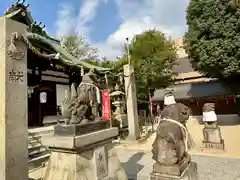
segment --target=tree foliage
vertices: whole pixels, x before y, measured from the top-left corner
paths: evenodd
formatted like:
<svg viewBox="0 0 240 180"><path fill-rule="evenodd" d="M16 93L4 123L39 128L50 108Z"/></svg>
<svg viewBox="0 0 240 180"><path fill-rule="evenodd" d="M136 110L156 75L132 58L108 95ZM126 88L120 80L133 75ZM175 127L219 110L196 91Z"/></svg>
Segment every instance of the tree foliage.
<svg viewBox="0 0 240 180"><path fill-rule="evenodd" d="M153 30L148 30L139 35L136 35L131 42L130 47L131 60L135 71L136 83L138 91L138 95L140 99L146 99L148 94L148 89L162 88L165 87L171 83L173 79L173 75L172 68L175 63L176 57L177 57L175 48L173 42L167 39L163 33L155 29L151 29Z"/></svg>
<svg viewBox="0 0 240 180"><path fill-rule="evenodd" d="M187 13L186 20L187 18L188 31L185 35L184 45L187 52L195 69L207 75L207 76L216 78L232 87L236 90L235 82L240 78L240 12L240 8L238 0L191 0L187 9Z"/></svg>
<svg viewBox="0 0 240 180"><path fill-rule="evenodd" d="M173 79L173 75L172 68L175 62L176 58L176 50L173 43L169 40L167 40L163 33L154 29L146 31L139 35L136 35L132 40L129 46L130 47L131 61L134 68L136 81L136 85L138 93L138 98L145 100L148 98L148 90L149 88L153 89L158 88L165 87L171 83ZM64 45L72 55L80 59L86 55L96 51L80 37L74 35L65 37ZM117 74L118 73L123 71L123 65L128 64L127 51L127 46L125 45L123 58L116 58L115 60L111 60L104 58L100 60L95 57L90 57L83 59L88 63L99 66L109 68L113 68L113 73ZM112 82L116 81L116 77L109 77Z"/></svg>
<svg viewBox="0 0 240 180"><path fill-rule="evenodd" d="M90 44L86 42L82 36L76 35L68 35L63 37L62 45L69 51L69 53L80 60L93 60L97 58L97 49L93 48Z"/></svg>

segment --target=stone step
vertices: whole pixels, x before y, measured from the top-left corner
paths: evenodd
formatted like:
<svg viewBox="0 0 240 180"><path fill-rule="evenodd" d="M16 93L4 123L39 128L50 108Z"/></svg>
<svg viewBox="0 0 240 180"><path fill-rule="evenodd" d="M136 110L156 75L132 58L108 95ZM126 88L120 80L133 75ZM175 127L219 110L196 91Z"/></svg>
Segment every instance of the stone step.
<svg viewBox="0 0 240 180"><path fill-rule="evenodd" d="M42 166L47 162L50 156L50 153L46 151L44 155L44 152L43 154L29 160L28 163L29 170L30 170L41 167Z"/></svg>
<svg viewBox="0 0 240 180"><path fill-rule="evenodd" d="M49 150L45 147L41 146L37 148L35 148L29 152L28 153L29 158L30 157L35 156L37 155L45 152Z"/></svg>
<svg viewBox="0 0 240 180"><path fill-rule="evenodd" d="M51 135L53 134L53 127L49 126L51 127L46 127L31 129L29 129L28 138L28 152L29 162L28 160L29 168L30 170L33 169L41 167L43 163L45 163L48 159L50 155L50 153L47 147L44 147L41 142L41 138L44 136Z"/></svg>
<svg viewBox="0 0 240 180"><path fill-rule="evenodd" d="M32 158L32 159L28 161L28 163L32 163L43 159L51 157L50 156L50 152L48 152L38 157Z"/></svg>
<svg viewBox="0 0 240 180"><path fill-rule="evenodd" d="M29 129L28 132L29 136L35 136L48 134L51 133L49 134L53 133L53 126L49 126L47 127L43 127L39 128Z"/></svg>
<svg viewBox="0 0 240 180"><path fill-rule="evenodd" d="M28 140L40 140L42 136L52 135L54 133L48 133L44 134L32 135L30 135L28 136Z"/></svg>
<svg viewBox="0 0 240 180"><path fill-rule="evenodd" d="M37 141L34 143L29 143L28 146L28 151L30 151L30 150L38 148L43 147L41 143Z"/></svg>

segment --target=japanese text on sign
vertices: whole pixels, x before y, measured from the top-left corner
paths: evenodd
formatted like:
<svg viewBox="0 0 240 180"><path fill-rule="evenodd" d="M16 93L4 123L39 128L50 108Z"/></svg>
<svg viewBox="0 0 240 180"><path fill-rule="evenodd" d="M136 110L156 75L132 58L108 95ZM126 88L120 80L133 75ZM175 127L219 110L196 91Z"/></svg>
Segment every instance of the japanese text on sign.
<svg viewBox="0 0 240 180"><path fill-rule="evenodd" d="M109 91L107 90L103 90L102 93L102 119L105 120L110 120L110 112L111 114L110 107L110 100Z"/></svg>
<svg viewBox="0 0 240 180"><path fill-rule="evenodd" d="M13 83L19 82L17 83L23 83L24 79L23 80L24 75L23 71L17 71L16 69L12 69L9 73L9 81Z"/></svg>

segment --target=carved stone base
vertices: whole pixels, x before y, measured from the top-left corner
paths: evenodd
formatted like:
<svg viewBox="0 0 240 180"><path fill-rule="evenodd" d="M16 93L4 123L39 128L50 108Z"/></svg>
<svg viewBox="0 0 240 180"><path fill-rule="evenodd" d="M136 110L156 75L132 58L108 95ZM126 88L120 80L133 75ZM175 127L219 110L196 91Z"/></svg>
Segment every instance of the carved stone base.
<svg viewBox="0 0 240 180"><path fill-rule="evenodd" d="M220 127L214 128L206 128L206 126L203 130L203 134L204 138L202 145L201 151L218 152L218 151L220 152L224 151L224 141L221 137Z"/></svg>
<svg viewBox="0 0 240 180"><path fill-rule="evenodd" d="M221 143L222 141L220 129L220 127L215 128L211 128L205 127L203 130L203 134L204 140L202 140L206 143Z"/></svg>
<svg viewBox="0 0 240 180"><path fill-rule="evenodd" d="M221 143L208 143L203 141L201 151L207 152L218 153L216 152L222 153L224 150L225 145L224 144L224 140L221 140Z"/></svg>
<svg viewBox="0 0 240 180"><path fill-rule="evenodd" d="M88 180L107 180L111 179L118 180L127 180L127 177L116 154L113 149L112 139L117 136L118 132L118 128L110 128L108 129L73 137L69 136L59 136L55 135L43 138L43 144L49 147L51 151L51 155L45 171L43 180L81 180L79 179Z"/></svg>
<svg viewBox="0 0 240 180"><path fill-rule="evenodd" d="M180 176L176 176L163 174L159 173L153 172L151 174L150 180L198 180L197 165L195 162L191 162L187 167L182 173Z"/></svg>
<svg viewBox="0 0 240 180"><path fill-rule="evenodd" d="M181 175L185 170L188 166L190 162L191 159L190 156L187 156L186 158L181 161L177 164L169 166L158 164L160 163L155 163L153 166L153 173L157 173L162 174L176 176L181 176Z"/></svg>

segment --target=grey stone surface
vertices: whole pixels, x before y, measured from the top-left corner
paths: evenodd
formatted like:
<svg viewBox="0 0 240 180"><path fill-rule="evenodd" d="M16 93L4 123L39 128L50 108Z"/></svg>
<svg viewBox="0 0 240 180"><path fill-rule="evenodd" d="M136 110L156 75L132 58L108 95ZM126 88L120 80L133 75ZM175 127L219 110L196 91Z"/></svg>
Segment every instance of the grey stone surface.
<svg viewBox="0 0 240 180"><path fill-rule="evenodd" d="M69 149L74 149L79 148L105 140L111 138L116 137L118 134L118 128L109 128L107 129L106 129L90 133L78 136L59 136L55 135L45 136L42 138L42 144L48 147L53 147Z"/></svg>
<svg viewBox="0 0 240 180"><path fill-rule="evenodd" d="M72 124L68 125L64 124L59 124L54 126L54 133L55 135L64 136L76 136L86 134L100 130L102 130L110 127L109 122L110 121L95 121L84 124Z"/></svg>
<svg viewBox="0 0 240 180"><path fill-rule="evenodd" d="M197 163L198 172L199 180L236 180L240 179L240 159L230 158L217 157L203 156L197 156L193 155L192 160ZM130 150L125 150L121 149L121 151L118 151L118 156L130 180L149 180L150 176L150 174L152 171L152 167L154 162L152 159L152 154L151 152L147 152Z"/></svg>
<svg viewBox="0 0 240 180"><path fill-rule="evenodd" d="M0 109L0 135L1 139L0 144L0 180L24 180L28 179L28 139L27 110L27 48L25 44L21 42L17 41L15 45L16 45L15 52L9 54L7 51L9 47L12 34L17 32L19 36L25 33L26 26L21 23L8 19L4 17L0 17L0 64L1 62L0 70L1 74L0 79L0 100L1 104ZM19 60L13 59L17 57Z"/></svg>

